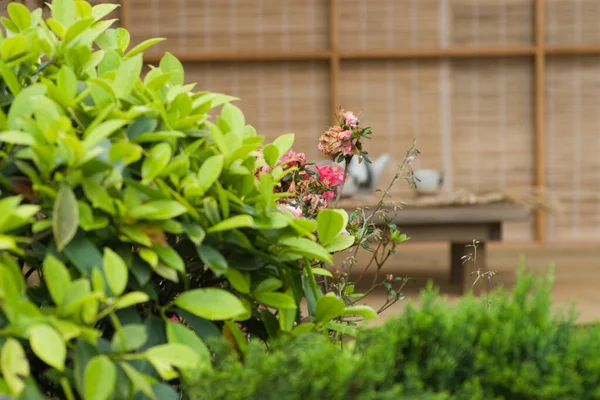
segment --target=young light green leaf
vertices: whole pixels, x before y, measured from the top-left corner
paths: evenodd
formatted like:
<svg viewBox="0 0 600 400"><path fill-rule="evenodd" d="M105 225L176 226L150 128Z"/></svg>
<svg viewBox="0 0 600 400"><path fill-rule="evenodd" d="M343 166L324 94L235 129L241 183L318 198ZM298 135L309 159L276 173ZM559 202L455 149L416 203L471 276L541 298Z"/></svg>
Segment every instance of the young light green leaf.
<svg viewBox="0 0 600 400"><path fill-rule="evenodd" d="M142 70L143 64L142 54L137 55L137 56L127 59L121 63L117 71L117 74L113 84L114 91L117 97L124 99L128 97L140 76Z"/></svg>
<svg viewBox="0 0 600 400"><path fill-rule="evenodd" d="M346 249L354 245L355 241L355 237L350 235L339 235L330 243L324 248L331 253L335 253Z"/></svg>
<svg viewBox="0 0 600 400"><path fill-rule="evenodd" d="M36 142L35 138L31 134L27 132L17 131L6 131L0 133L0 142L3 142L13 144L29 146L34 145Z"/></svg>
<svg viewBox="0 0 600 400"><path fill-rule="evenodd" d="M184 273L185 271L185 264L183 260L176 250L171 247L166 247L157 245L152 247L154 251L163 262L177 271Z"/></svg>
<svg viewBox="0 0 600 400"><path fill-rule="evenodd" d="M110 136L116 131L124 126L129 123L129 121L123 120L110 120L100 124L92 129L85 132L84 135L83 145L86 150L90 150L99 143Z"/></svg>
<svg viewBox="0 0 600 400"><path fill-rule="evenodd" d="M348 222L348 217L346 211L341 209L334 210L332 209L324 209L317 215L317 231L320 242L325 246L333 242L336 237L341 234L346 227Z"/></svg>
<svg viewBox="0 0 600 400"><path fill-rule="evenodd" d="M208 232L211 233L231 230L241 228L248 228L254 226L254 219L249 215L241 214L243 215L237 215L233 217L227 219L220 222L208 229Z"/></svg>
<svg viewBox="0 0 600 400"><path fill-rule="evenodd" d="M130 365L125 362L121 362L120 365L123 370L133 384L136 389L139 390L147 396L152 400L156 400L154 393L150 384L144 375Z"/></svg>
<svg viewBox="0 0 600 400"><path fill-rule="evenodd" d="M30 366L24 350L20 343L16 339L9 337L3 345L1 350L0 359L0 370L5 381L13 394L18 395L22 392L25 387L25 382L21 379L26 378L30 375Z"/></svg>
<svg viewBox="0 0 600 400"><path fill-rule="evenodd" d="M198 186L197 190L199 195L203 194L216 182L220 175L222 171L223 167L224 159L223 155L215 155L207 159L201 166L198 172Z"/></svg>
<svg viewBox="0 0 600 400"><path fill-rule="evenodd" d="M153 38L144 41L140 43L130 50L125 56L126 57L130 58L135 56L141 53L147 49L167 39L163 38Z"/></svg>
<svg viewBox="0 0 600 400"><path fill-rule="evenodd" d="M204 365L210 365L211 359L211 355L205 343L191 330L187 328L182 324L171 321L167 321L166 331L168 343L178 343L186 345L198 354L200 362Z"/></svg>
<svg viewBox="0 0 600 400"><path fill-rule="evenodd" d="M332 273L326 269L322 268L313 268L312 270L314 275L320 275L329 277L333 277Z"/></svg>
<svg viewBox="0 0 600 400"><path fill-rule="evenodd" d="M114 204L112 199L105 188L92 179L84 179L82 183L83 190L86 197L91 203L94 208L100 209L112 215L116 212Z"/></svg>
<svg viewBox="0 0 600 400"><path fill-rule="evenodd" d="M324 324L335 318L336 318L343 314L345 307L344 301L340 299L330 295L326 295L318 299L315 317L316 322L320 324Z"/></svg>
<svg viewBox="0 0 600 400"><path fill-rule="evenodd" d="M76 234L79 223L79 209L77 204L77 200L71 188L66 184L62 184L54 204L52 219L52 225L54 237L58 251L61 252L66 247Z"/></svg>
<svg viewBox="0 0 600 400"><path fill-rule="evenodd" d="M295 135L293 133L289 133L280 136L275 139L272 144L276 146L279 150L279 154L282 156L288 152L291 148L293 144L295 139Z"/></svg>
<svg viewBox="0 0 600 400"><path fill-rule="evenodd" d="M173 75L170 80L170 83L174 85L184 85L184 70L183 66L179 60L175 56L169 52L166 52L160 62L159 66L162 71L166 73L173 72Z"/></svg>
<svg viewBox="0 0 600 400"><path fill-rule="evenodd" d="M368 306L364 305L360 305L356 306L351 306L344 308L343 315L361 316L366 319L377 319L378 316L376 311L372 308Z"/></svg>
<svg viewBox="0 0 600 400"><path fill-rule="evenodd" d="M175 303L180 308L200 317L210 320L228 320L236 317L241 314L247 311L241 300L231 293L222 289L214 288L206 288L204 289L197 289L184 292L176 298Z"/></svg>
<svg viewBox="0 0 600 400"><path fill-rule="evenodd" d="M103 18L119 7L119 4L99 4L92 7L92 15L96 20L97 21Z"/></svg>
<svg viewBox="0 0 600 400"><path fill-rule="evenodd" d="M22 55L25 50L26 42L24 37L19 35L20 36L15 36L6 38L1 42L0 47L0 54L3 60L8 61L15 59L21 55Z"/></svg>
<svg viewBox="0 0 600 400"><path fill-rule="evenodd" d="M271 292L277 290L282 287L283 283L282 281L276 278L270 277L261 281L256 287L253 291L253 294L256 295L265 292Z"/></svg>
<svg viewBox="0 0 600 400"><path fill-rule="evenodd" d="M133 305L147 302L151 299L149 297L146 293L140 292L130 292L120 297L115 304L115 309L122 309L127 308Z"/></svg>
<svg viewBox="0 0 600 400"><path fill-rule="evenodd" d="M199 366L200 362L199 356L186 345L178 343L170 343L152 347L145 352L146 359L152 364L162 378L166 380L171 380L179 375L173 370L173 366L184 370L195 369Z"/></svg>
<svg viewBox="0 0 600 400"><path fill-rule="evenodd" d="M225 274L228 280L233 287L235 289L241 293L246 294L250 293L250 274L245 271L240 271L234 268L228 268Z"/></svg>
<svg viewBox="0 0 600 400"><path fill-rule="evenodd" d="M71 279L69 271L63 263L52 255L48 254L44 260L42 269L44 280L47 286L51 296L57 306L62 306L65 293L67 288L71 282Z"/></svg>
<svg viewBox="0 0 600 400"><path fill-rule="evenodd" d="M127 352L138 349L144 345L148 339L146 326L142 324L126 324L121 331L114 332L111 345L112 350L116 352Z"/></svg>
<svg viewBox="0 0 600 400"><path fill-rule="evenodd" d="M76 20L77 16L77 11L74 0L54 0L52 3L52 17L58 21L66 27L70 26Z"/></svg>
<svg viewBox="0 0 600 400"><path fill-rule="evenodd" d="M331 254L325 250L322 246L308 239L304 238L292 237L292 238L281 239L279 243L287 247L295 253L301 254L306 257L315 258L326 263L330 264L334 263Z"/></svg>
<svg viewBox="0 0 600 400"><path fill-rule="evenodd" d="M77 95L77 78L73 70L67 65L63 65L58 74L57 79L58 93L61 95L64 105L68 106L72 105Z"/></svg>
<svg viewBox="0 0 600 400"><path fill-rule="evenodd" d="M221 113L221 116L227 123L232 131L237 131L241 133L243 131L245 124L245 118L243 112L236 106L230 103L228 103L223 106Z"/></svg>
<svg viewBox="0 0 600 400"><path fill-rule="evenodd" d="M294 298L284 293L276 292L261 292L254 295L259 302L271 307L278 309L296 309L297 307Z"/></svg>
<svg viewBox="0 0 600 400"><path fill-rule="evenodd" d="M187 212L187 208L175 200L156 200L141 205L130 211L130 217L137 220L145 219L146 220L166 220L175 218Z"/></svg>
<svg viewBox="0 0 600 400"><path fill-rule="evenodd" d="M142 183L147 184L157 177L168 164L171 158L172 154L171 146L167 143L159 143L152 148L148 156L144 160L142 164L142 176L143 180Z"/></svg>
<svg viewBox="0 0 600 400"><path fill-rule="evenodd" d="M128 280L128 269L124 261L119 255L109 248L104 247L103 266L104 271L108 285L115 296L120 296L126 288Z"/></svg>
<svg viewBox="0 0 600 400"><path fill-rule="evenodd" d="M273 167L280 157L281 155L278 148L273 144L268 144L270 145L265 146L263 150L263 155L266 162L271 168Z"/></svg>
<svg viewBox="0 0 600 400"><path fill-rule="evenodd" d="M7 5L7 11L12 21L19 30L21 31L31 26L31 15L27 7L19 3L12 2Z"/></svg>
<svg viewBox="0 0 600 400"><path fill-rule="evenodd" d="M227 271L228 267L228 263L221 253L214 248L210 246L205 245L201 245L197 247L197 251L203 263L210 268L213 273L217 276L221 276Z"/></svg>
<svg viewBox="0 0 600 400"><path fill-rule="evenodd" d="M105 400L109 399L115 390L115 386L117 379L117 375L116 368L112 361L105 355L99 355L92 358L85 367L84 378L84 389L85 399L101 400Z"/></svg>
<svg viewBox="0 0 600 400"><path fill-rule="evenodd" d="M48 365L63 372L66 358L66 346L64 341L60 334L54 329L48 325L40 324L38 325L34 325L29 331L29 337L31 348L38 358Z"/></svg>

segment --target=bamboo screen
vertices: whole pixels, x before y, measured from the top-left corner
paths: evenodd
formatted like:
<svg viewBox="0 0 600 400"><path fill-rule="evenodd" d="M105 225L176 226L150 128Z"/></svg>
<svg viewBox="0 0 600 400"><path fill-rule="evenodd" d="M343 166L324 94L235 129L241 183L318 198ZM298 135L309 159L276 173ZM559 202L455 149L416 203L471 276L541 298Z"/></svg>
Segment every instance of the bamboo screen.
<svg viewBox="0 0 600 400"><path fill-rule="evenodd" d="M146 54L147 61L155 64L167 49L184 61L188 81L198 82L198 89L224 92L239 96L248 121L267 137L291 131L297 133L297 148L317 160L316 140L331 120L332 111L337 104L356 111L365 109L361 120L375 130L369 150L375 157L387 151L396 161L387 169L388 180L414 136L422 153L418 167L442 169L446 173L445 191L464 189L480 192L508 190L532 190L544 198L560 200L565 209L559 214L536 213L530 222L508 225L507 240L600 240L600 137L600 0L124 0L119 12L135 43L150 37L165 37L169 39ZM411 194L401 183L394 194L399 200Z"/></svg>

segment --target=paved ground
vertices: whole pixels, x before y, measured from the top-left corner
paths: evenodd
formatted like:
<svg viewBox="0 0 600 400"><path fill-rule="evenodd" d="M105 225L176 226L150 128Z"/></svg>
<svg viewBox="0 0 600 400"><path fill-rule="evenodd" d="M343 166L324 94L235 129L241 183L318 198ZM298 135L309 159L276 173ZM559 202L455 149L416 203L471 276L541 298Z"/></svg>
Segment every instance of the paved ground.
<svg viewBox="0 0 600 400"><path fill-rule="evenodd" d="M488 251L489 268L497 270L498 274L494 279L494 285L502 285L508 289L514 286L520 256L524 254L528 269L537 273L546 273L552 262L556 263L555 270L556 281L552 292L556 308L568 307L574 300L579 316L578 321L584 323L600 320L600 244L549 244L544 246L529 244L508 244L490 244ZM448 246L443 244L421 244L415 243L403 247L387 265L387 271L399 275L406 275L416 278L416 282L405 289L407 300L418 303L419 291L426 284L428 279L433 279L434 283L439 286L442 294L447 296L449 302L454 302L460 298L457 288L448 283ZM384 314L385 318L401 313L404 306L401 302L391 308ZM373 295L368 303L378 307L384 300L381 295Z"/></svg>

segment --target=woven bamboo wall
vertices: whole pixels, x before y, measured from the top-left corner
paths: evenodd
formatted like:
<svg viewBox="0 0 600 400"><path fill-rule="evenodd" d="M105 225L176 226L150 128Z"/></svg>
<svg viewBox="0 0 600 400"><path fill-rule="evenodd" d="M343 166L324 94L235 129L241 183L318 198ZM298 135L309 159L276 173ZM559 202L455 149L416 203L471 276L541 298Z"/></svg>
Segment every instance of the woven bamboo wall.
<svg viewBox="0 0 600 400"><path fill-rule="evenodd" d="M547 179L544 191L550 199L560 199L565 212L548 215L545 231L549 240L600 240L600 158L596 157L600 144L600 56L577 56L573 46L596 46L580 52L600 54L600 0L336 0L334 18L330 18L330 0L127 0L124 13L133 44L157 35L169 39L149 52L154 60L167 50L184 56L188 82L198 82L198 88L238 95L249 122L269 138L290 131L297 133L297 148L317 160L316 140L329 123L333 103L357 111L364 109L362 121L375 129L369 149L374 157L388 151L394 159L387 172L388 179L414 136L423 154L417 166L443 169L446 174L445 189L486 192L513 189L531 190L540 180L537 170ZM546 109L537 107L534 61L541 42L535 40L536 5L541 4L546 17L541 52L547 52L542 92ZM440 51L448 48L462 55L421 59L397 55L403 51ZM509 239L532 239L533 225L529 222L511 225L506 229ZM536 163L536 132L542 129L544 164ZM505 49L509 57L477 58L478 51ZM277 54L303 53L297 61L277 61ZM411 194L401 183L394 192L398 199ZM391 58L368 55L378 51L396 55ZM261 54L270 61L250 60L252 54ZM533 122L544 111L541 128ZM331 75L337 68L333 57L340 59L339 73ZM335 37L331 37L330 23L335 23ZM242 61L236 61L236 54L243 54ZM7 1L0 1L3 10Z"/></svg>

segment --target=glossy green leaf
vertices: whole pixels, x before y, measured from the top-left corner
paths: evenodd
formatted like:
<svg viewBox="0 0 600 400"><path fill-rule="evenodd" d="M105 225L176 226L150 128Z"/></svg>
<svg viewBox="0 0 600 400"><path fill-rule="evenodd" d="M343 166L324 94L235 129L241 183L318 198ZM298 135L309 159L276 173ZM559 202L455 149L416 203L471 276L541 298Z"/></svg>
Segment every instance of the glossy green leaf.
<svg viewBox="0 0 600 400"><path fill-rule="evenodd" d="M114 392L117 379L117 372L114 364L106 355L100 355L91 359L86 365L84 375L84 392L86 400L108 400Z"/></svg>
<svg viewBox="0 0 600 400"><path fill-rule="evenodd" d="M141 53L151 47L167 39L163 38L151 38L153 39L148 39L143 41L131 49L126 55L126 57L133 57Z"/></svg>
<svg viewBox="0 0 600 400"><path fill-rule="evenodd" d="M130 292L120 297L115 304L115 309L122 309L127 308L134 305L144 303L150 300L149 296L145 293L141 292Z"/></svg>
<svg viewBox="0 0 600 400"><path fill-rule="evenodd" d="M201 166L199 170L197 175L198 179L198 186L197 190L199 195L204 194L217 180L221 174L223 168L224 158L222 155L216 155L207 159Z"/></svg>
<svg viewBox="0 0 600 400"><path fill-rule="evenodd" d="M243 131L245 124L245 118L243 112L236 106L232 104L228 103L223 106L221 112L221 116L228 124L232 131Z"/></svg>
<svg viewBox="0 0 600 400"><path fill-rule="evenodd" d="M77 78L73 70L69 66L65 65L60 69L57 78L58 93L60 93L63 103L68 106L72 105L77 95Z"/></svg>
<svg viewBox="0 0 600 400"><path fill-rule="evenodd" d="M155 396L151 386L146 377L137 370L130 365L125 362L121 362L119 365L123 368L124 372L137 390L139 390L147 396L152 400L156 400L156 396Z"/></svg>
<svg viewBox="0 0 600 400"><path fill-rule="evenodd" d="M263 292L255 294L256 299L260 302L270 307L281 309L296 309L297 307L294 298L284 293L276 292Z"/></svg>
<svg viewBox="0 0 600 400"><path fill-rule="evenodd" d="M293 133L289 133L277 137L273 142L272 144L277 147L281 156L285 155L291 148L293 144L295 139L295 135Z"/></svg>
<svg viewBox="0 0 600 400"><path fill-rule="evenodd" d="M73 191L68 185L64 184L61 186L53 207L52 224L54 238L59 252L63 250L66 247L76 234L79 223L79 209L77 204L77 200Z"/></svg>
<svg viewBox="0 0 600 400"><path fill-rule="evenodd" d="M197 251L203 263L210 268L213 273L217 276L221 276L227 272L228 266L228 262L219 251L214 248L210 246L205 245L197 246Z"/></svg>
<svg viewBox="0 0 600 400"><path fill-rule="evenodd" d="M31 15L27 7L18 3L12 2L8 4L7 9L8 14L12 21L20 31L21 31L31 26Z"/></svg>
<svg viewBox="0 0 600 400"><path fill-rule="evenodd" d="M143 220L166 220L175 218L187 212L187 208L175 200L158 200L156 201L151 201L135 208L129 212L131 217L137 220L145 219Z"/></svg>
<svg viewBox="0 0 600 400"><path fill-rule="evenodd" d="M111 346L113 351L118 352L127 352L138 349L144 345L148 339L148 337L145 325L141 324L126 324L121 330L114 333Z"/></svg>
<svg viewBox="0 0 600 400"><path fill-rule="evenodd" d="M138 55L125 60L120 65L117 71L117 74L113 85L115 93L119 98L127 98L139 79L143 64L142 54L138 54Z"/></svg>
<svg viewBox="0 0 600 400"><path fill-rule="evenodd" d="M127 285L128 279L128 269L124 261L119 255L109 248L105 246L104 250L103 267L107 282L112 292L116 296L120 296L124 291Z"/></svg>
<svg viewBox="0 0 600 400"><path fill-rule="evenodd" d="M324 324L335 318L339 317L343 314L345 307L344 301L340 299L329 295L318 298L315 316L316 323Z"/></svg>
<svg viewBox="0 0 600 400"><path fill-rule="evenodd" d="M30 344L33 351L40 360L52 367L60 371L64 370L66 355L66 348L64 340L56 330L47 325L39 324L41 325L35 325L29 330Z"/></svg>
<svg viewBox="0 0 600 400"><path fill-rule="evenodd" d="M52 17L58 21L66 27L70 26L76 20L77 16L77 11L74 0L54 0L52 3Z"/></svg>
<svg viewBox="0 0 600 400"><path fill-rule="evenodd" d="M70 273L63 263L52 255L48 254L44 260L42 271L43 273L44 280L52 298L58 306L62 305L67 288L71 282Z"/></svg>
<svg viewBox="0 0 600 400"><path fill-rule="evenodd" d="M322 268L312 268L313 274L318 275L330 277L334 277L333 276L329 270Z"/></svg>
<svg viewBox="0 0 600 400"><path fill-rule="evenodd" d="M98 4L92 7L92 16L97 20L98 20L103 18L112 12L117 8L120 6L117 4L110 4L106 3L108 4Z"/></svg>
<svg viewBox="0 0 600 400"><path fill-rule="evenodd" d="M6 131L0 133L0 142L3 142L12 144L30 146L36 144L36 139L31 134L27 132L17 131Z"/></svg>
<svg viewBox="0 0 600 400"><path fill-rule="evenodd" d="M184 292L176 298L175 303L177 306L197 316L210 320L228 320L234 318L239 315L246 312L244 304L233 294L224 290L216 288L208 288L204 289L197 289Z"/></svg>
<svg viewBox="0 0 600 400"><path fill-rule="evenodd" d="M273 167L280 157L281 155L279 152L278 148L273 144L268 144L270 145L265 146L263 150L263 155L266 162L270 167Z"/></svg>
<svg viewBox="0 0 600 400"><path fill-rule="evenodd" d="M333 242L333 240L343 232L347 225L348 221L348 216L345 210L339 209L334 210L332 209L322 209L317 216L317 231L320 242L325 246Z"/></svg>
<svg viewBox="0 0 600 400"><path fill-rule="evenodd" d="M239 291L240 293L247 294L250 292L250 274L246 271L240 271L234 268L228 268L225 274L228 280L235 290Z"/></svg>
<svg viewBox="0 0 600 400"><path fill-rule="evenodd" d="M114 204L112 199L108 193L108 191L95 181L91 179L84 179L82 183L83 190L85 195L92 205L93 207L104 211L112 215L116 212Z"/></svg>
<svg viewBox="0 0 600 400"><path fill-rule="evenodd" d="M171 247L166 247L157 245L152 247L154 251L163 262L177 271L183 273L185 272L185 264L183 260L176 250Z"/></svg>
<svg viewBox="0 0 600 400"><path fill-rule="evenodd" d="M129 123L129 121L125 120L110 120L100 124L92 129L85 132L84 135L83 145L86 150L90 150L91 149L103 140L109 137L114 133Z"/></svg>
<svg viewBox="0 0 600 400"><path fill-rule="evenodd" d="M340 235L334 238L332 242L325 246L325 248L328 252L333 253L337 252L342 251L354 245L355 241L355 237L350 235Z"/></svg>
<svg viewBox="0 0 600 400"><path fill-rule="evenodd" d="M148 156L144 160L142 164L142 173L143 183L148 183L158 176L171 160L172 152L170 145L166 143L159 143L152 148Z"/></svg>
<svg viewBox="0 0 600 400"><path fill-rule="evenodd" d="M310 258L315 258L326 263L331 264L333 262L331 254L325 250L322 246L310 240L305 238L300 238L295 237L291 238L280 240L280 244L284 245L294 252Z"/></svg>
<svg viewBox="0 0 600 400"><path fill-rule="evenodd" d="M237 215L222 221L208 229L209 234L210 233L233 230L234 229L254 227L254 222L253 218L249 215Z"/></svg>
<svg viewBox="0 0 600 400"><path fill-rule="evenodd" d="M184 85L184 70L183 66L179 60L175 56L169 52L166 52L159 64L160 68L163 72L173 72L173 75L170 80L170 83L176 85Z"/></svg>
<svg viewBox="0 0 600 400"><path fill-rule="evenodd" d="M157 370L163 379L169 380L178 375L172 370L171 366L172 366L182 369L197 369L201 362L199 355L188 346L189 345L178 343L169 343L152 347L145 352L146 359L148 359Z"/></svg>
<svg viewBox="0 0 600 400"><path fill-rule="evenodd" d="M205 343L191 330L179 323L171 321L167 321L166 326L166 330L167 338L169 343L178 343L186 345L195 352L197 353L200 361L203 365L210 365L211 361L211 355Z"/></svg>
<svg viewBox="0 0 600 400"><path fill-rule="evenodd" d="M378 315L376 311L372 308L368 306L364 305L360 305L356 306L350 306L345 308L342 315L351 316L361 316L366 319L377 319Z"/></svg>
<svg viewBox="0 0 600 400"><path fill-rule="evenodd" d="M280 280L276 278L270 277L261 281L256 287L253 291L253 294L258 294L264 292L272 292L277 290L282 287L283 284L284 283Z"/></svg>
<svg viewBox="0 0 600 400"><path fill-rule="evenodd" d="M3 345L1 349L0 358L0 371L9 388L13 394L18 395L24 390L25 386L23 379L28 377L30 373L30 366L24 350L19 341L18 341L11 337L9 337Z"/></svg>
<svg viewBox="0 0 600 400"><path fill-rule="evenodd" d="M26 42L24 37L19 35L20 36L15 36L6 38L1 42L0 47L0 55L3 60L7 61L15 59L25 52Z"/></svg>

